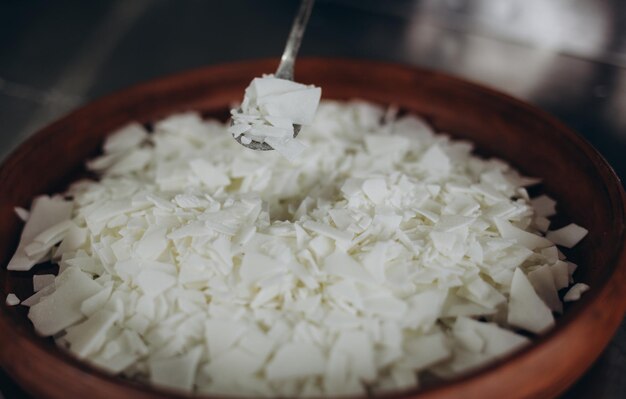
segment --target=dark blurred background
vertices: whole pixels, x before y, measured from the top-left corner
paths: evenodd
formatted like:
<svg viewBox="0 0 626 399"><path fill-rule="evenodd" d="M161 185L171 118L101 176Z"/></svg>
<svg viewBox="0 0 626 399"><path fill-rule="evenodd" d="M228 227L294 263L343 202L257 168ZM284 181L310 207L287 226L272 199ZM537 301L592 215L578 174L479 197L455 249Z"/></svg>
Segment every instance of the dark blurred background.
<svg viewBox="0 0 626 399"><path fill-rule="evenodd" d="M626 0L317 0L300 55L364 58L397 62L440 70L493 87L525 100L555 115L590 141L611 163L623 179L626 175ZM36 130L73 109L100 96L139 82L188 69L224 62L280 55L298 2L289 0L0 0L0 160ZM570 398L626 398L626 325L622 324L617 336L595 365L564 397ZM24 394L0 370L0 399L26 398Z"/></svg>

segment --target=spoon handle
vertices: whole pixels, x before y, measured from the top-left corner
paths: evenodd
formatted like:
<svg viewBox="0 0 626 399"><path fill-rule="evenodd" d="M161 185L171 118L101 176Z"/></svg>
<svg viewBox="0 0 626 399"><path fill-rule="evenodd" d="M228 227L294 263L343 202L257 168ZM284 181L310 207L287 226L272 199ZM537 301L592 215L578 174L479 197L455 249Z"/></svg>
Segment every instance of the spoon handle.
<svg viewBox="0 0 626 399"><path fill-rule="evenodd" d="M299 49L315 0L302 0L297 14L295 18L279 65L276 71L275 76L282 79L293 80L295 59Z"/></svg>

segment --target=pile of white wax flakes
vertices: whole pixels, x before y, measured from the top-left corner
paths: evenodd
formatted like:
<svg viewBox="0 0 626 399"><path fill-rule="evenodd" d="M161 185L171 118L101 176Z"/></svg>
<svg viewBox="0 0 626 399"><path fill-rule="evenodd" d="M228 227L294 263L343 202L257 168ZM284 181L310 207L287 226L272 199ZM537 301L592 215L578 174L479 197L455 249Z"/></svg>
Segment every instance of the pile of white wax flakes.
<svg viewBox="0 0 626 399"><path fill-rule="evenodd" d="M17 253L9 265L10 270L26 270L50 258L60 266L59 276L35 276L35 295L23 302L38 333L48 336L80 358L112 372L165 387L204 393L261 396L323 396L368 394L416 387L423 372L445 378L458 375L528 344L528 335L544 332L554 325L553 313L563 312L558 290L569 287L576 265L566 261L555 244L571 247L584 237L586 230L573 224L554 231L547 231L556 205L545 195L530 200L523 186L537 182L519 175L502 161L481 159L471 155L472 146L435 133L415 115L397 118L374 105L361 102L322 102L312 125L300 134L306 150L291 163L277 153L246 150L234 141L225 124L190 113L175 115L157 123L151 134L135 123L112 134L104 144L104 154L88 165L102 177L99 181L78 181L62 196L36 198L29 213L21 208L18 213L27 221ZM576 300L588 287L578 283L565 294L565 300Z"/></svg>

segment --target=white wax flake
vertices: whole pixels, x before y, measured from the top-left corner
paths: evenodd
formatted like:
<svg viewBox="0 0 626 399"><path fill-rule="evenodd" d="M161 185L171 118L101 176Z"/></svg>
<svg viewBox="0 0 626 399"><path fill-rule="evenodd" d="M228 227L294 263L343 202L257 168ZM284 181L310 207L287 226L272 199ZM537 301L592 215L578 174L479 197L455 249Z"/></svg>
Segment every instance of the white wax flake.
<svg viewBox="0 0 626 399"><path fill-rule="evenodd" d="M326 363L325 357L321 350L314 345L302 343L288 343L281 346L267 366L266 371L266 375L269 380L282 380L320 375L325 371Z"/></svg>
<svg viewBox="0 0 626 399"><path fill-rule="evenodd" d="M554 318L551 311L548 307L537 294L522 270L518 268L515 271L511 285L511 289L507 321L512 325L536 333L541 333L554 326Z"/></svg>
<svg viewBox="0 0 626 399"><path fill-rule="evenodd" d="M265 358L260 356L256 356L243 349L237 348L219 355L212 356L213 360L205 367L205 371L214 379L221 379L223 380L237 378L234 376L244 376L249 378L261 369L265 362Z"/></svg>
<svg viewBox="0 0 626 399"><path fill-rule="evenodd" d="M207 320L205 327L205 331L208 349L211 356L217 356L226 351L246 332L247 326L243 323L226 320Z"/></svg>
<svg viewBox="0 0 626 399"><path fill-rule="evenodd" d="M202 354L202 347L195 347L183 355L162 359L149 360L150 376L151 382L157 385L179 390L184 391L188 391L192 389L194 382L200 358Z"/></svg>
<svg viewBox="0 0 626 399"><path fill-rule="evenodd" d="M570 278L569 267L568 263L555 259L555 263L550 266L550 270L553 276L555 288L558 290L568 287L570 283Z"/></svg>
<svg viewBox="0 0 626 399"><path fill-rule="evenodd" d="M151 159L152 154L150 149L138 149L127 152L128 153L120 157L111 167L107 169L107 173L111 175L120 175L127 174L138 171L145 167Z"/></svg>
<svg viewBox="0 0 626 399"><path fill-rule="evenodd" d="M250 130L252 126L247 124L234 124L228 128L228 132L230 133L236 138L240 136L244 133ZM244 138L251 141L250 139L244 136L243 140ZM248 143L243 143L246 144L250 144Z"/></svg>
<svg viewBox="0 0 626 399"><path fill-rule="evenodd" d="M565 295L564 297L564 301L566 302L570 302L579 300L581 298L582 294L589 290L590 288L587 284L581 283L577 283L571 287Z"/></svg>
<svg viewBox="0 0 626 399"><path fill-rule="evenodd" d="M293 122L290 118L281 116L269 116L269 115L265 117L265 120L271 124L272 126L280 128L288 129L292 128Z"/></svg>
<svg viewBox="0 0 626 399"><path fill-rule="evenodd" d="M28 219L30 215L30 212L27 210L21 207L15 207L14 210L16 214L22 221L26 222Z"/></svg>
<svg viewBox="0 0 626 399"><path fill-rule="evenodd" d="M103 289L92 296L84 300L81 304L80 309L82 313L86 316L90 316L95 313L103 307L111 296L113 286L111 285Z"/></svg>
<svg viewBox="0 0 626 399"><path fill-rule="evenodd" d="M366 283L370 283L375 282L373 278L362 265L355 260L350 255L338 250L324 259L324 270L329 274L343 277L349 279Z"/></svg>
<svg viewBox="0 0 626 399"><path fill-rule="evenodd" d="M6 298L5 301L5 303L9 306L15 306L21 303L18 297L13 293L9 293Z"/></svg>
<svg viewBox="0 0 626 399"><path fill-rule="evenodd" d="M68 220L72 211L73 203L69 201L66 201L59 197L54 197L42 196L34 199L29 218L22 232L19 245L13 257L7 266L7 270L15 270L22 271L29 270L36 264L44 260L46 253L39 253L33 256L26 255L26 247L35 243L35 238L40 234L52 227Z"/></svg>
<svg viewBox="0 0 626 399"><path fill-rule="evenodd" d="M409 356L405 357L403 364L408 366L414 370L420 370L436 364L450 357L452 353L447 342L445 335L442 333L434 333L436 334L426 335L409 339L405 346Z"/></svg>
<svg viewBox="0 0 626 399"><path fill-rule="evenodd" d="M466 298L484 307L493 309L506 302L506 297L489 283L480 278L474 278L469 281L461 288L457 292L458 295Z"/></svg>
<svg viewBox="0 0 626 399"><path fill-rule="evenodd" d="M298 90L307 89L306 85L289 80L276 78L272 75L265 75L260 78L254 78L246 90L246 94L248 94L248 98L255 98L264 97L270 95L280 94Z"/></svg>
<svg viewBox="0 0 626 399"><path fill-rule="evenodd" d="M79 180L62 196L35 198L30 211L17 211L26 224L9 270L28 270L39 262L57 262L60 273L33 276L34 295L22 301L38 334L55 337L61 347L105 371L191 394L261 397L328 397L382 394L416 387L424 373L451 378L513 352L531 341L511 330L516 328L540 335L554 324L553 312L563 311L558 292L571 286L576 265L567 261L555 244L568 246L582 238L583 229L573 225L546 234L556 203L544 195L531 200L523 186L537 182L519 175L502 161L473 157L471 145L436 134L423 120L408 114L394 121L394 112L366 102L322 102L315 113L320 89L267 76L252 81L232 126L189 113L173 115L155 123L152 134L138 124L125 125L106 140L103 154L87 165L101 177L98 181ZM247 142L262 139L281 154L244 151L228 134ZM565 294L565 301L578 299L588 286L576 283ZM294 123L311 123L295 141L291 136ZM19 300L9 294L7 305Z"/></svg>
<svg viewBox="0 0 626 399"><path fill-rule="evenodd" d="M108 154L113 153L124 152L138 145L143 141L147 139L148 135L147 131L139 123L131 123L111 133L107 138L103 146L104 152Z"/></svg>
<svg viewBox="0 0 626 399"><path fill-rule="evenodd" d="M356 308L362 310L364 309L363 299L359 293L357 289L355 284L347 280L346 280L333 284L327 287L327 291L330 297L332 297L334 301L345 301ZM372 310L371 308L368 308L368 312ZM405 306L403 302L401 306Z"/></svg>
<svg viewBox="0 0 626 399"><path fill-rule="evenodd" d="M70 345L71 351L81 358L85 357L96 352L100 346L104 344L104 339L106 334L118 317L115 312L105 309L101 309L83 322L67 328L64 338Z"/></svg>
<svg viewBox="0 0 626 399"><path fill-rule="evenodd" d="M267 277L286 270L286 265L275 259L259 253L251 252L247 252L243 257L239 273L242 280L249 283L255 282L264 277Z"/></svg>
<svg viewBox="0 0 626 399"><path fill-rule="evenodd" d="M500 357L506 355L515 350L529 343L529 339L513 332L500 327L494 323L489 323L481 322L465 317L461 317L457 319L454 327L454 331L473 331L480 339L480 344L474 344L474 349L491 357Z"/></svg>
<svg viewBox="0 0 626 399"><path fill-rule="evenodd" d="M54 284L50 284L39 291L35 293L27 299L23 300L21 304L24 306L30 307L38 303L43 298L51 294L55 290L55 286Z"/></svg>
<svg viewBox="0 0 626 399"><path fill-rule="evenodd" d="M163 228L153 228L155 229L148 230L137 244L134 250L137 255L142 259L155 260L167 249L168 241L166 237L167 233L167 229Z"/></svg>
<svg viewBox="0 0 626 399"><path fill-rule="evenodd" d="M87 229L82 227L77 226L74 222L72 222L64 236L59 246L56 251L56 253L60 254L72 251L76 251L84 245L87 239Z"/></svg>
<svg viewBox="0 0 626 399"><path fill-rule="evenodd" d="M577 244L587 235L588 231L584 228L573 223L568 225L557 230L547 232L546 238L550 240L556 244L564 247L571 248Z"/></svg>
<svg viewBox="0 0 626 399"><path fill-rule="evenodd" d="M352 240L353 234L349 232L339 230L328 225L317 222L311 221L307 221L302 225L306 229L340 242L348 242Z"/></svg>
<svg viewBox="0 0 626 399"><path fill-rule="evenodd" d="M528 274L528 279L539 296L550 309L554 312L562 313L563 309L562 303L559 298L552 270L549 265L544 265L533 271Z"/></svg>
<svg viewBox="0 0 626 399"><path fill-rule="evenodd" d="M414 329L420 329L424 331L428 331L442 314L444 303L448 294L447 290L432 289L421 292L412 297L409 302L409 310L403 324L408 327Z"/></svg>
<svg viewBox="0 0 626 399"><path fill-rule="evenodd" d="M366 313L370 313L378 316L384 319L388 319L403 320L406 316L408 306L405 302L391 295L381 295L381 296L365 299L364 304Z"/></svg>
<svg viewBox="0 0 626 399"><path fill-rule="evenodd" d="M369 179L363 182L362 189L369 199L376 204L380 204L385 199L388 194L388 192L385 180L379 178L377 179Z"/></svg>
<svg viewBox="0 0 626 399"><path fill-rule="evenodd" d="M253 141L265 142L291 162L295 162L306 148L304 144L294 138L294 125L311 125L321 97L321 89L274 77L270 75L253 79L245 92L245 96L240 108L231 110L233 125L227 129L235 138L239 138L243 144L249 144Z"/></svg>
<svg viewBox="0 0 626 399"><path fill-rule="evenodd" d="M34 275L33 278L33 292L37 292L50 285L50 284L54 284L55 279L55 275L51 274L44 274L42 275Z"/></svg>
<svg viewBox="0 0 626 399"><path fill-rule="evenodd" d="M279 139L289 138L293 138L293 127L285 128L268 125L253 125L250 130L246 133L244 137L252 137L256 139L265 141L270 138Z"/></svg>
<svg viewBox="0 0 626 399"><path fill-rule="evenodd" d="M400 367L394 367L391 371L391 375L390 377L392 382L388 386L393 390L403 390L418 387L419 383L416 371L408 368Z"/></svg>
<svg viewBox="0 0 626 399"><path fill-rule="evenodd" d="M479 333L474 329L463 328L462 323L458 322L463 319L458 319L454 326L452 332L458 346L462 348L471 352L478 353L482 352L485 345L485 341Z"/></svg>
<svg viewBox="0 0 626 399"><path fill-rule="evenodd" d="M264 141L273 148L277 151L290 162L295 162L300 156L307 147L301 142L293 138L288 137L278 138L270 137L266 137ZM241 139L243 143L245 137Z"/></svg>
<svg viewBox="0 0 626 399"><path fill-rule="evenodd" d="M279 94L270 95L257 98L257 103L260 109L264 110L269 116L285 118L290 120L293 124L306 125L312 123L321 95L321 88L310 87L305 89Z"/></svg>
<svg viewBox="0 0 626 399"><path fill-rule="evenodd" d="M76 268L68 269L62 276L57 279L55 291L30 308L28 315L35 327L38 333L45 336L53 335L74 324L82 320L84 317L80 310L80 305L84 300L98 292L102 287L91 279L88 275Z"/></svg>
<svg viewBox="0 0 626 399"><path fill-rule="evenodd" d="M434 228L438 231L442 231L447 232L456 230L461 228L470 226L476 219L476 218L457 215L445 215L438 219Z"/></svg>
<svg viewBox="0 0 626 399"><path fill-rule="evenodd" d="M154 297L162 293L169 288L176 284L176 277L160 271L150 270L143 270L138 274L136 282L137 286L148 296Z"/></svg>
<svg viewBox="0 0 626 399"><path fill-rule="evenodd" d="M384 283L386 279L385 272L385 263L387 256L387 251L391 244L387 241L382 241L376 243L370 251L364 254L362 261L364 266L375 279L379 283Z"/></svg>
<svg viewBox="0 0 626 399"><path fill-rule="evenodd" d="M499 218L495 218L494 222L503 238L508 238L513 240L529 249L533 250L539 248L544 248L553 245L553 242L545 238L532 233L530 233L512 225L509 221Z"/></svg>
<svg viewBox="0 0 626 399"><path fill-rule="evenodd" d="M449 157L441 149L439 145L432 145L423 155L419 163L420 166L430 172L437 174L446 174L450 171L451 167L451 163Z"/></svg>
<svg viewBox="0 0 626 399"><path fill-rule="evenodd" d="M370 154L378 156L380 155L397 154L401 156L405 154L409 150L411 142L408 138L400 136L380 135L369 135L364 138L366 149Z"/></svg>
<svg viewBox="0 0 626 399"><path fill-rule="evenodd" d="M377 375L377 371L375 363L372 342L365 332L359 331L346 331L341 333L331 350L339 352L346 356L348 370L351 375L361 380L373 381Z"/></svg>
<svg viewBox="0 0 626 399"><path fill-rule="evenodd" d="M189 163L191 169L196 176L210 189L216 189L228 185L230 181L229 177L223 172L209 162L203 159L196 159Z"/></svg>
<svg viewBox="0 0 626 399"><path fill-rule="evenodd" d="M58 223L39 233L33 240L35 242L42 245L47 246L55 245L62 240L66 232L73 224L70 220L65 220Z"/></svg>

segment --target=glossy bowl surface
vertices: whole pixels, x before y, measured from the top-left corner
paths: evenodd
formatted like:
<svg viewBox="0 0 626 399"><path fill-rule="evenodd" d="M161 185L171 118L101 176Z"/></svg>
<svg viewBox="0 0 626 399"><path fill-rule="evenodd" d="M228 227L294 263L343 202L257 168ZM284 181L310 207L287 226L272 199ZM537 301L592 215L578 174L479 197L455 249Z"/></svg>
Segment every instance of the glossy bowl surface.
<svg viewBox="0 0 626 399"><path fill-rule="evenodd" d="M626 296L621 292L626 285L626 252L624 248L625 216L625 196L621 184L613 171L597 152L579 136L542 111L496 91L437 72L390 64L357 60L323 59L298 60L296 75L299 81L321 86L326 99L363 99L384 104L396 104L404 110L422 115L440 131L475 143L480 154L504 159L526 174L543 178L543 191L557 199L561 217L586 227L590 234L570 255L580 266L575 278L593 287L581 301L569 307L554 329L527 348L477 372L430 388L391 395L385 397L456 398L523 398L556 396L576 380L592 363L611 339L626 310ZM29 207L31 199L38 194L58 192L82 173L85 160L96 155L106 134L130 121L149 123L177 111L196 110L205 115L225 119L230 105L241 98L244 89L252 78L274 70L278 60L260 60L208 67L145 83L103 98L83 107L43 129L20 146L0 167L0 278L2 301L0 308L0 365L29 392L37 397L54 398L166 398L175 394L110 376L76 360L55 347L53 342L36 336L23 307L7 307L3 300L10 291L24 299L32 290L32 272L6 272L6 265L17 245L22 225L12 210L16 206Z"/></svg>

